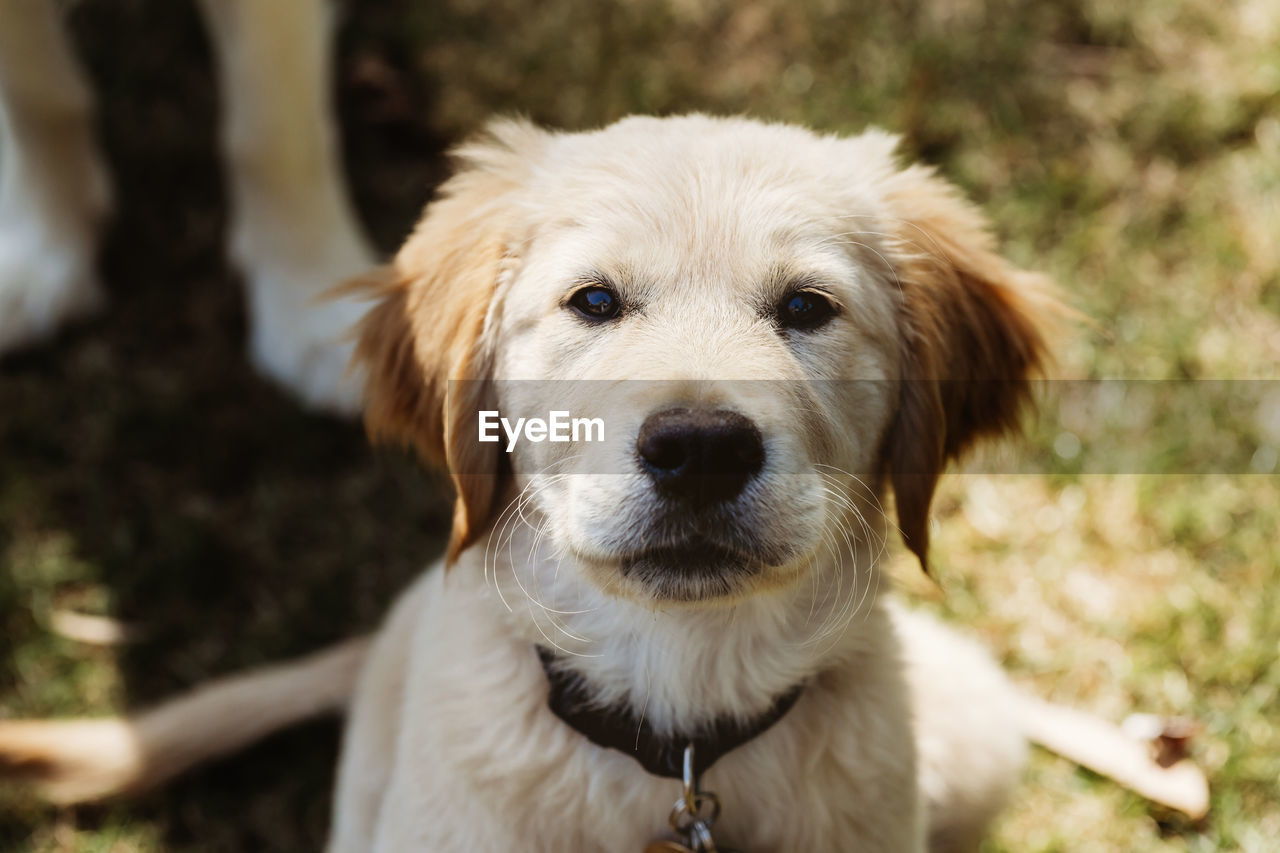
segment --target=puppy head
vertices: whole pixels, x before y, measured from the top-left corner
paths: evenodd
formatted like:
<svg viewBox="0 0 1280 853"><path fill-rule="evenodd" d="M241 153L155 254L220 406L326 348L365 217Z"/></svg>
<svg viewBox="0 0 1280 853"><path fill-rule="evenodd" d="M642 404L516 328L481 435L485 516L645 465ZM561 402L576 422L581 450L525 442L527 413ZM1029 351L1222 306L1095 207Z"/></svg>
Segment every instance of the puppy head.
<svg viewBox="0 0 1280 853"><path fill-rule="evenodd" d="M514 122L496 125L485 140L462 148L459 173L446 185L390 269L370 279L382 302L363 325L358 352L369 369L367 420L372 435L414 444L429 462L448 466L459 492L450 558L488 528L499 491L526 497L547 541L596 587L635 600L717 604L797 583L827 551L872 546L875 525L866 522L887 472L897 494L900 525L910 547L925 560L928 507L941 467L978 439L1013 427L1043 353L1036 282L995 256L977 214L928 171L895 167L890 137L874 132L852 139L823 138L797 128L692 116L675 119L630 119L591 134L551 135ZM477 411L492 408L513 420L561 411L606 425L600 444L482 443L477 440Z"/></svg>

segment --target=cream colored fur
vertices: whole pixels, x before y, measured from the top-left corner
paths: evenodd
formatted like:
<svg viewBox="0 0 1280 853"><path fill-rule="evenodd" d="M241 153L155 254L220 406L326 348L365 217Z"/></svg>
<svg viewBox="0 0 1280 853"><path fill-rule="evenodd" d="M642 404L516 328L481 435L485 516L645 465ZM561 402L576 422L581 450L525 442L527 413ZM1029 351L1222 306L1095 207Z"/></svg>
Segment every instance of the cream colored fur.
<svg viewBox="0 0 1280 853"><path fill-rule="evenodd" d="M94 270L97 230L109 207L109 189L104 167L96 149L91 126L91 96L61 32L55 3L20 1L0 3L0 353L39 339L64 323L95 310L104 298Z"/></svg>
<svg viewBox="0 0 1280 853"><path fill-rule="evenodd" d="M630 757L592 745L551 713L536 644L556 648L602 702L627 702L659 731L684 731L713 715L757 715L798 681L808 684L794 708L766 733L722 758L703 779L725 806L714 832L719 843L753 851L972 851L1018 778L1035 705L1021 698L980 648L932 620L887 603L877 565L895 523L880 509L890 481L899 495L899 522L910 538L922 535L936 469L978 437L1008 428L1041 356L1042 287L994 255L976 214L930 172L896 165L890 138L875 131L847 140L752 121L691 117L627 120L591 134L553 134L508 121L459 152L459 169L392 265L365 285L379 301L363 325L358 353L369 372L368 413L372 433L416 445L429 461L448 465L459 493L450 566L436 565L402 596L362 665L346 733L335 798L331 853L423 850L638 851L662 830L680 786L645 773ZM757 423L768 451L765 467L717 524L767 558L757 573L721 584L697 583L675 598L619 569L621 556L666 540L674 523L633 459L636 430L646 415L673 405L731 407ZM522 444L502 467L498 448L474 443L476 405L526 412L559 408L604 416L621 440L599 447ZM31 745L34 730L0 723L0 758L24 754L64 791L81 771L73 757L90 742ZM840 310L826 327L802 333L780 330L769 310L798 281L824 286ZM586 323L565 306L573 291L601 278L611 281L629 310L607 324ZM983 379L979 394L965 385L899 384L900 379ZM122 786L155 781L145 767L117 775ZM280 693L265 688L252 704L264 713Z"/></svg>

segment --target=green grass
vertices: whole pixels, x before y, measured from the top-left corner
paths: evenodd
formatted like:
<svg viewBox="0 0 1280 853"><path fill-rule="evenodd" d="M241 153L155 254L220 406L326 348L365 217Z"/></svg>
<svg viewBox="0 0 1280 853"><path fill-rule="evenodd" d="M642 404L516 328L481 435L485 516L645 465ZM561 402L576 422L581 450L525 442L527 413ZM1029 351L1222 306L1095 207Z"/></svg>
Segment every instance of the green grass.
<svg viewBox="0 0 1280 853"><path fill-rule="evenodd" d="M1069 301L1092 319L1062 343L1063 375L1157 379L1280 378L1280 6L1264 0L1222 6L1205 0L896 3L769 0L757 2L517 0L361 1L342 37L338 77L348 163L362 211L383 248L393 248L442 173L441 149L495 112L520 112L561 128L592 127L630 112L737 111L847 133L875 123L903 135L905 152L935 164L986 208L1011 258L1054 275ZM214 674L308 650L374 624L392 595L440 546L444 513L440 488L398 457L369 453L357 428L303 415L244 365L242 307L219 250L225 214L214 150L215 96L204 38L190 4L163 0L80 3L70 15L82 53L103 95L102 131L116 173L119 213L102 259L114 306L107 316L0 365L0 715L101 713L142 704ZM1193 717L1205 726L1194 750L1212 777L1213 814L1194 826L1054 757L1035 754L1026 781L986 847L990 851L1267 851L1280 836L1280 734L1275 711L1280 695L1280 482L1275 475L1155 476L1081 475L1064 468L1050 475L953 476L940 494L932 586L900 556L894 566L908 595L966 625L994 649L1017 679L1043 694L1118 719L1135 709ZM19 792L0 793L0 851L315 850L323 837L338 727L316 723L192 775L161 792L110 806L53 812ZM142 640L116 649L89 648L54 636L44 617L61 604L110 615L140 627ZM1182 452L1193 415L1157 410L1144 428L1152 446Z"/></svg>

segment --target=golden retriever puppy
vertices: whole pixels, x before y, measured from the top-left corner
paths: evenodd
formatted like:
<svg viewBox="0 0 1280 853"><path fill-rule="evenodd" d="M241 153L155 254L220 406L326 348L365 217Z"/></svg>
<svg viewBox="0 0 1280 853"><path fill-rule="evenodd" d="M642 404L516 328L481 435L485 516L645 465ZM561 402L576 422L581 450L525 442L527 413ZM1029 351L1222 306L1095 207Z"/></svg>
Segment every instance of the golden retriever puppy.
<svg viewBox="0 0 1280 853"><path fill-rule="evenodd" d="M878 562L894 523L880 508L892 489L901 535L924 563L930 501L942 467L979 439L1012 429L1045 356L1042 317L1053 305L1039 280L997 257L977 213L927 168L898 166L889 135L821 136L796 127L696 116L628 119L593 133L557 134L507 120L457 152L458 168L391 266L358 285L377 300L360 328L356 354L368 372L366 419L373 437L410 444L451 473L458 497L449 552L403 596L367 651L359 643L280 670L216 685L129 722L0 725L0 762L45 780L64 801L140 786L353 694L333 809L332 853L425 850L622 851L693 849L912 851L973 849L1020 773L1031 702L1017 693L982 651L934 621L893 606L882 596Z"/></svg>
<svg viewBox="0 0 1280 853"><path fill-rule="evenodd" d="M978 438L1013 426L1045 348L1037 323L1045 298L1036 280L996 257L974 211L925 169L899 169L887 134L824 138L793 127L694 116L629 119L595 133L559 135L508 122L459 152L460 168L386 274L358 347L370 375L367 417L374 436L411 442L453 471L458 498L449 569L429 573L398 607L361 677L338 783L333 849L639 850L663 829L679 786L620 750L606 750L548 709L548 671L582 687L576 708L617 715L664 743L678 745L729 720L755 726L791 698L781 718L707 768L703 782L724 804L714 840L749 850L921 850L926 838L975 840L1020 770L1023 743L1013 701L989 662L966 644L938 643L886 609L874 594L888 523L879 506L886 482L893 485L905 540L924 559L929 501L943 464ZM530 417L559 410L606 423L604 442L479 442L479 412ZM915 733L912 708L950 710L920 715L941 730ZM960 677L907 679L940 668ZM955 798L926 804L921 790Z"/></svg>

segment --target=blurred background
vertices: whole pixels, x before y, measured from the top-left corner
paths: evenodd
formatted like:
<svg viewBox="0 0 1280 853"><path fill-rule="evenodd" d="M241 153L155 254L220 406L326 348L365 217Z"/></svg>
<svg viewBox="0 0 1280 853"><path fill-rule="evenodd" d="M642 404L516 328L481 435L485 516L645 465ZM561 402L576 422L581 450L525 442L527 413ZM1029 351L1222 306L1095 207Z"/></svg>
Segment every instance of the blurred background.
<svg viewBox="0 0 1280 853"><path fill-rule="evenodd" d="M344 4L335 81L348 171L364 221L382 250L394 250L444 172L443 150L496 112L519 112L557 128L589 128L633 112L737 112L851 134L873 123L903 135L905 155L934 164L986 210L1011 259L1051 274L1090 321L1071 331L1061 350L1061 374L1081 379L1280 379L1280 5L1272 0L990 0L741 0L363 0ZM0 364L0 716L102 714L140 705L217 674L302 652L376 625L388 601L441 547L448 503L444 488L397 454L369 452L358 426L306 414L247 367L240 290L221 250L227 211L215 138L217 101L207 41L190 0L84 0L68 9L68 25L101 99L100 134L113 169L118 206L101 258L112 305L105 315ZM899 552L891 563L905 595L981 636L1021 684L1118 721L1134 710L1191 717L1204 727L1192 748L1212 778L1213 813L1195 826L1057 758L1039 752L985 851L1273 851L1280 838L1280 547L1280 481L1271 468L1204 474L1088 474L1049 464L1038 474L963 474L946 479L937 503L932 582ZM129 802L57 812L16 791L0 792L0 851L294 851L318 849L324 840L339 725L316 722ZM103 647L65 639L48 621L59 607L111 616L132 627L130 642ZM1195 427L1188 413L1153 409L1139 439L1178 447ZM1030 443L1068 457L1053 426L1033 429Z"/></svg>

